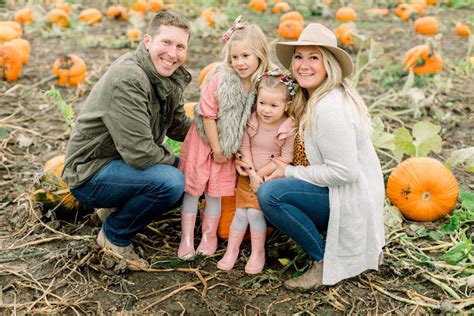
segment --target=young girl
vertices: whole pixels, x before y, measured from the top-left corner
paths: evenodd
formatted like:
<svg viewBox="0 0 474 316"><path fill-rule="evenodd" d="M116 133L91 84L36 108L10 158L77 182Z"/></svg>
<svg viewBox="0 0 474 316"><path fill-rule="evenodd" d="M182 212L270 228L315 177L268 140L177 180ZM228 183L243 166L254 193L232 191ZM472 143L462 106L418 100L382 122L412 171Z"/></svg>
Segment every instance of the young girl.
<svg viewBox="0 0 474 316"><path fill-rule="evenodd" d="M256 95L255 86L256 80L269 65L269 52L267 40L261 29L256 25L242 22L239 16L231 28L225 33L222 39L225 44L223 49L224 61L216 67L205 82L200 101L195 110L195 120L188 133L181 149L181 159L179 167L185 177L185 191L182 208L181 221L182 228L181 239L178 251L178 257L183 260L190 260L194 258L196 253L208 256L215 253L217 246L217 238L216 234L221 212L221 196L234 196L237 176L233 156L240 147L245 126L250 116ZM206 200L206 206L203 216L201 241L196 251L194 247L194 230L199 198L204 192Z"/></svg>
<svg viewBox="0 0 474 316"><path fill-rule="evenodd" d="M236 194L236 212L232 221L226 253L222 259L217 263L217 267L222 270L232 270L239 253L239 248L246 231L248 223L250 225L251 241L251 254L244 271L249 274L257 274L262 271L265 261L265 251L264 247L266 234L266 222L263 213L260 209L255 192L266 177L276 170L276 166L271 159L276 157L286 163L291 163L293 159L293 152L292 119L286 115L292 96L296 93L294 81L280 70L276 69L263 73L259 79L257 103L257 108L247 125L240 151L242 160L246 163L245 173L249 176L239 175Z"/></svg>

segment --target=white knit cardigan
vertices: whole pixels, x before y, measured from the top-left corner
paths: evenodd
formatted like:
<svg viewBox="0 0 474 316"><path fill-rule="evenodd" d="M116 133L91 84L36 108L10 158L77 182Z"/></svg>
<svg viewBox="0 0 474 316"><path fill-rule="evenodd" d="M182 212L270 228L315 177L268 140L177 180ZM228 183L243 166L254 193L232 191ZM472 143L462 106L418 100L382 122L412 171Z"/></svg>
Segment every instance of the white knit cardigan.
<svg viewBox="0 0 474 316"><path fill-rule="evenodd" d="M308 167L300 166L288 166L285 171L285 176L300 179L320 186L329 188L330 214L327 232L324 259L323 284L330 285L359 274L368 269L378 270L379 261L385 241L383 216L384 196L384 184L380 163L370 139L368 129L362 125L356 108L344 96L341 90L334 89L321 99L315 111L315 125L311 132L304 132L305 152L310 163Z"/></svg>

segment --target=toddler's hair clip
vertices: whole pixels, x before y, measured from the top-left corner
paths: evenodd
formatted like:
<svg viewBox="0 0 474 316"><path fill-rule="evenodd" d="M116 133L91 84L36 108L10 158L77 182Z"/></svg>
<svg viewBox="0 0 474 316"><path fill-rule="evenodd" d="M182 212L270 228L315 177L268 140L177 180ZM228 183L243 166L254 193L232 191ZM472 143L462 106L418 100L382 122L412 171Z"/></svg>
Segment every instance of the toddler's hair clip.
<svg viewBox="0 0 474 316"><path fill-rule="evenodd" d="M242 15L241 15L237 17L230 28L225 32L221 38L222 42L225 43L229 40L235 30L240 29L242 29L244 26L241 20L242 20Z"/></svg>
<svg viewBox="0 0 474 316"><path fill-rule="evenodd" d="M292 78L291 77L289 73L284 73L281 69L277 68L271 70L263 72L257 79L257 82L259 82L264 78L274 77L278 77L280 78L280 82L287 86L289 93L292 97L296 95L297 82Z"/></svg>

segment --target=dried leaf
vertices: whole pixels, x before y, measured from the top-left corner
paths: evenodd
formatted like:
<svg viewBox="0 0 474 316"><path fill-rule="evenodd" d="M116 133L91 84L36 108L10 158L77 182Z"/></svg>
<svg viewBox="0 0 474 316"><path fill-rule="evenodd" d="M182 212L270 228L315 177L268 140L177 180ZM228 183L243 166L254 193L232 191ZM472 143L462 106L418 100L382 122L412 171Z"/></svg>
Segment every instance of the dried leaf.
<svg viewBox="0 0 474 316"><path fill-rule="evenodd" d="M17 137L16 141L17 140L19 147L27 147L31 146L33 142L32 138L26 136L22 134L21 134Z"/></svg>

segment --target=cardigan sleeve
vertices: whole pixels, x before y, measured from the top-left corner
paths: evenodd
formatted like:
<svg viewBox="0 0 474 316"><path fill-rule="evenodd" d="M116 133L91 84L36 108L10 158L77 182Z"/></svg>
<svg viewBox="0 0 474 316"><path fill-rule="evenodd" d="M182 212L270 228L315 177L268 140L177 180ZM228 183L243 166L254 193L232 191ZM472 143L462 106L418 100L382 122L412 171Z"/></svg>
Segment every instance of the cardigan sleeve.
<svg viewBox="0 0 474 316"><path fill-rule="evenodd" d="M319 152L322 158L322 162L316 163L312 162L309 166L290 166L285 169L285 177L293 177L321 186L336 186L351 183L357 181L358 170L356 132L355 125L357 121L357 112L351 109L352 104L348 104L340 93L335 95L331 94L321 100L316 111L315 118L315 127L310 135L305 135L305 146L307 153L309 148L312 148L315 152Z"/></svg>

